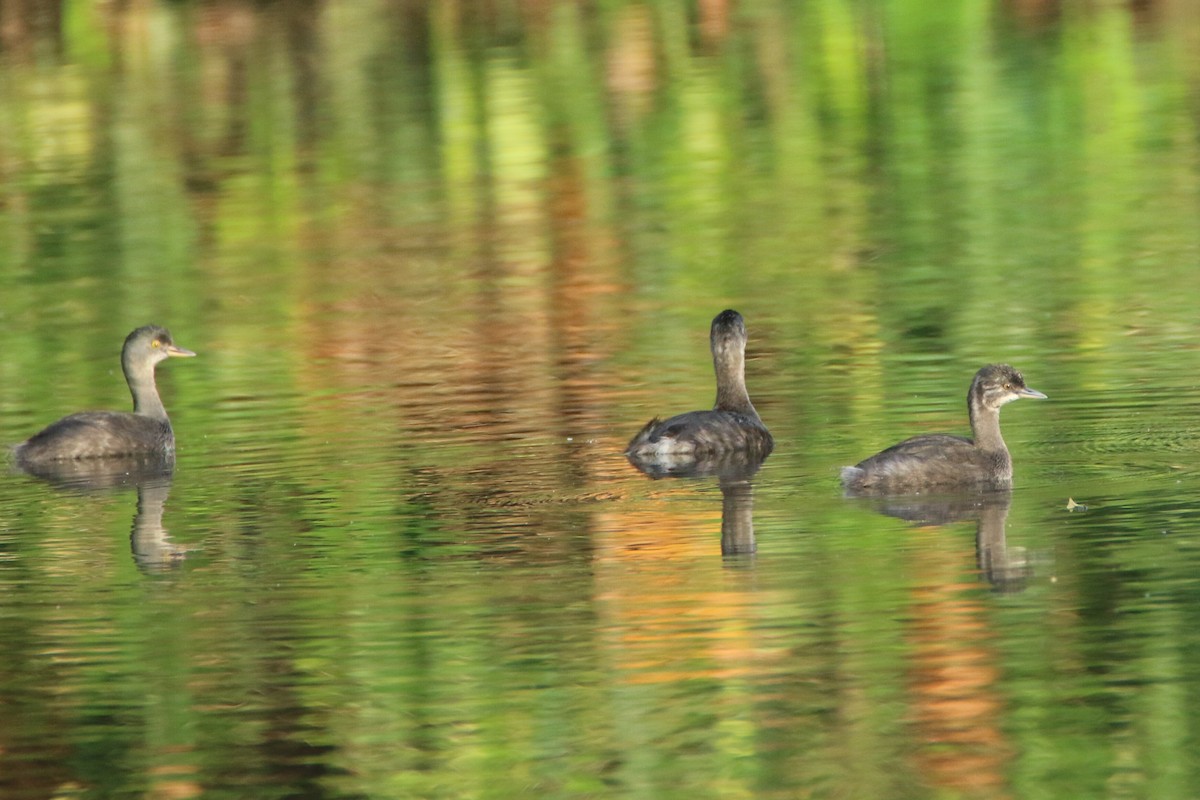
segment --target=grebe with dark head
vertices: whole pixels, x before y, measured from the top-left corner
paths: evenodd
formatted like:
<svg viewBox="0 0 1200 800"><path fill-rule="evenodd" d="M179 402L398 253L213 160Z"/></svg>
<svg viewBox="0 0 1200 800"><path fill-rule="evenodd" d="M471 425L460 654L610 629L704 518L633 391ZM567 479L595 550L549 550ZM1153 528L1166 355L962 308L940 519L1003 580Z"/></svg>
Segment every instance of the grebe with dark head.
<svg viewBox="0 0 1200 800"><path fill-rule="evenodd" d="M73 414L56 421L15 448L14 455L18 466L30 468L71 460L142 455L151 456L171 456L174 451L173 430L155 384L155 366L167 357L192 357L196 353L176 346L166 328L149 325L133 330L126 339L122 351L122 368L134 402L134 412L92 411Z"/></svg>
<svg viewBox="0 0 1200 800"><path fill-rule="evenodd" d="M729 453L744 453L765 457L773 449L773 439L751 402L746 388L744 371L747 336L744 320L736 310L725 310L716 316L711 325L710 342L717 384L716 402L712 410L686 412L665 420L653 419L630 441L625 454L632 459L645 460L666 457L687 457L704 458Z"/></svg>
<svg viewBox="0 0 1200 800"><path fill-rule="evenodd" d="M1027 386L1021 373L1009 365L986 365L976 373L969 389L967 400L973 438L939 434L917 436L895 445L851 467L843 468L841 477L846 490L852 494L908 494L939 490L950 491L958 489L1005 489L1012 485L1012 460L1000 432L999 415L1002 405L1021 398L1047 398L1044 394Z"/></svg>

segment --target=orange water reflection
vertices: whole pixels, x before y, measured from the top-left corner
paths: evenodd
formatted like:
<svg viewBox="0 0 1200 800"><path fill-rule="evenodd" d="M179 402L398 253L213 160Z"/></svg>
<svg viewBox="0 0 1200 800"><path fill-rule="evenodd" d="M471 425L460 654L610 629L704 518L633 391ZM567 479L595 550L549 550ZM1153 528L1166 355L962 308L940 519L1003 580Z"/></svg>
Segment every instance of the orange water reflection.
<svg viewBox="0 0 1200 800"><path fill-rule="evenodd" d="M695 511L682 513L631 512L620 514L603 513L597 516L596 596L610 656L627 681L634 684L670 683L701 678L724 680L761 675L777 667L778 648L762 640L755 629L760 605L771 600L756 586L753 569L739 562L723 562L720 555L721 514Z"/></svg>

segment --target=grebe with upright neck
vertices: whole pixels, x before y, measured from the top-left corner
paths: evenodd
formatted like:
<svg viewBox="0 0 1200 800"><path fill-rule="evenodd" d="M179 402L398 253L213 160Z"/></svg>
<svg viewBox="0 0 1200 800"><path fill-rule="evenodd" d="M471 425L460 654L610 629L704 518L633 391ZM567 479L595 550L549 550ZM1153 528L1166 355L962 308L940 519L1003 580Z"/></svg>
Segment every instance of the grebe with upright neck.
<svg viewBox="0 0 1200 800"><path fill-rule="evenodd" d="M901 442L851 467L843 468L841 477L844 486L850 494L907 494L938 490L1001 489L1012 486L1012 460L1000 432L999 415L1002 405L1021 398L1045 399L1046 395L1027 386L1021 373L1007 364L994 364L982 367L974 377L967 396L972 438L940 434L921 435Z"/></svg>
<svg viewBox="0 0 1200 800"><path fill-rule="evenodd" d="M195 353L175 345L168 330L155 325L147 325L130 332L122 348L122 367L134 404L134 412L92 411L73 414L56 421L15 448L14 455L18 466L31 467L72 460L142 455L151 456L171 456L175 450L173 430L155 384L155 366L169 357L193 357Z"/></svg>
<svg viewBox="0 0 1200 800"><path fill-rule="evenodd" d="M653 419L630 441L625 454L632 459L652 459L662 457L688 457L703 458L729 453L745 453L765 457L773 449L773 439L751 402L745 383L745 353L747 334L743 316L730 308L718 314L711 323L710 343L717 385L716 401L712 410L686 412L665 420Z"/></svg>

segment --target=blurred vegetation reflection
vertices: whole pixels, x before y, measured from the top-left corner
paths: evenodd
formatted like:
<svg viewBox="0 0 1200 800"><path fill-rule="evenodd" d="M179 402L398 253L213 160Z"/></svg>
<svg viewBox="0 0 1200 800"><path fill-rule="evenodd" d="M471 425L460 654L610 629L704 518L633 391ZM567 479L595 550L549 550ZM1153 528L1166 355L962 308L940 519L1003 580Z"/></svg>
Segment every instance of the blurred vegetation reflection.
<svg viewBox="0 0 1200 800"><path fill-rule="evenodd" d="M1191 798L1200 776L1190 725L1200 694L1195 547L1129 531L1191 532L1200 326L1200 5L1188 0L741 0L206 0L7 0L0 11L0 437L14 443L66 412L125 403L113 365L125 332L149 321L166 325L205 356L161 379L180 446L177 471L134 491L61 492L14 475L0 489L0 785L17 797L124 794L403 797L1103 797ZM1056 402L1005 421L1018 484L1002 504L914 526L841 501L835 470L911 430L960 424L962 383L981 363L1018 362ZM703 407L712 389L704 326L732 304L755 330L747 367L757 407L780 444L750 481L649 481L619 455L649 413ZM1109 504L1064 518L1066 494L1082 484Z"/></svg>

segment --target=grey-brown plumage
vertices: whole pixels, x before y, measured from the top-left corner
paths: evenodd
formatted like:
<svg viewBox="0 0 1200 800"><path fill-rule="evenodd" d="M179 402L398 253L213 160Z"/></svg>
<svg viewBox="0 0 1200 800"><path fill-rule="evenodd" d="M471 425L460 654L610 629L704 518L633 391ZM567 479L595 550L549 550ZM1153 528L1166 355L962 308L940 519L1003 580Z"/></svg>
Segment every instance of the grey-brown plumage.
<svg viewBox="0 0 1200 800"><path fill-rule="evenodd" d="M709 335L717 385L716 401L713 410L688 412L665 420L653 419L630 441L625 454L632 459L648 459L664 456L691 456L702 458L737 452L766 456L773 449L773 438L752 405L746 388L744 371L747 336L744 320L736 310L725 310L714 318Z"/></svg>
<svg viewBox="0 0 1200 800"><path fill-rule="evenodd" d="M1023 397L1044 399L1046 395L1027 387L1021 374L1010 365L986 365L975 374L967 398L973 438L939 434L918 436L902 442L842 471L842 482L851 494L905 494L939 490L998 489L1012 486L1012 461L1000 432L999 411L1004 404Z"/></svg>
<svg viewBox="0 0 1200 800"><path fill-rule="evenodd" d="M125 341L122 351L122 368L134 402L134 412L91 411L73 414L56 421L15 448L14 453L17 464L28 469L55 462L79 459L104 458L136 455L169 456L174 452L174 437L170 422L155 385L155 366L167 357L190 357L196 354L174 344L168 331L160 326L148 325L131 332Z"/></svg>

